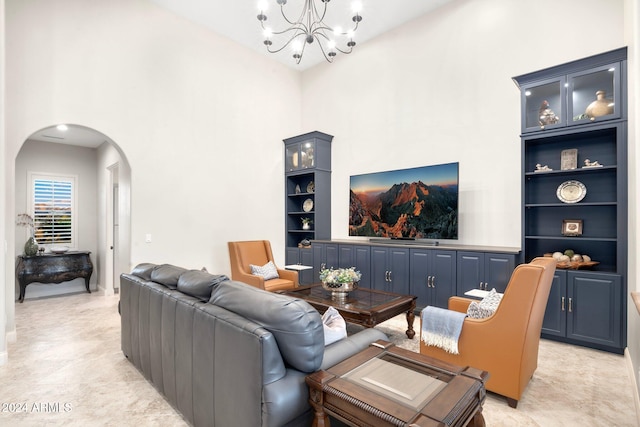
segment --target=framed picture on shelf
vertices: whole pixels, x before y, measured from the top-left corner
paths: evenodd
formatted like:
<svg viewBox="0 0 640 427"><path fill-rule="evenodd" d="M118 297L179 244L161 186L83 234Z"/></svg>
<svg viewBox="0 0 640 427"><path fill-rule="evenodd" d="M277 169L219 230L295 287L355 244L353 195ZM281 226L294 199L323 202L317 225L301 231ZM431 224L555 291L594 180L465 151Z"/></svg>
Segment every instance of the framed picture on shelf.
<svg viewBox="0 0 640 427"><path fill-rule="evenodd" d="M573 237L582 235L583 229L583 221L574 219L564 219L562 226L562 235L569 236Z"/></svg>

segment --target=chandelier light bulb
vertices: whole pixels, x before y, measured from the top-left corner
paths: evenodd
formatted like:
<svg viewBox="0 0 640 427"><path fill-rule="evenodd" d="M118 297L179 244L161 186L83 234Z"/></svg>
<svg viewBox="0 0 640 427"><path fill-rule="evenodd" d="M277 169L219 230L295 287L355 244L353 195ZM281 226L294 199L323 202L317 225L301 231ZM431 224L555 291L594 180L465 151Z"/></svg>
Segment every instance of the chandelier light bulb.
<svg viewBox="0 0 640 427"><path fill-rule="evenodd" d="M289 46L294 52L293 57L299 64L304 52L306 44L318 46L327 61L332 63L337 53L350 54L356 44L353 38L359 24L362 20L360 13L362 9L362 2L358 0L352 3L351 8L352 12L351 19L353 23L346 29L325 21L325 16L333 16L327 12L331 0L301 0L302 6L302 11L287 5L287 0L275 0L283 19L277 19L278 22L287 22L283 27L271 29L265 26L267 19L265 11L268 7L267 0L258 0L259 13L257 17L263 30L264 43L269 53L277 53ZM348 20L349 15L342 18ZM335 40L334 35L340 37ZM345 41L344 35L348 37Z"/></svg>
<svg viewBox="0 0 640 427"><path fill-rule="evenodd" d="M301 53L303 45L301 44L303 43L298 40L296 40L291 43L292 49L294 52L295 53Z"/></svg>

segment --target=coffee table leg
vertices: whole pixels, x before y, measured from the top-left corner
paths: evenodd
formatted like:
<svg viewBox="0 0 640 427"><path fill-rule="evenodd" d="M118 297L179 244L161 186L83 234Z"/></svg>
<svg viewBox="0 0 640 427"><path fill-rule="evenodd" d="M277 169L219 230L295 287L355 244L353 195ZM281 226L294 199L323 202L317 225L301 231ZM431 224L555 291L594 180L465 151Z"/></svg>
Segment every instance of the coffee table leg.
<svg viewBox="0 0 640 427"><path fill-rule="evenodd" d="M408 328L406 332L407 338L411 339L415 336L415 332L413 328L413 325L415 318L414 310L412 309L407 312L406 316L407 318Z"/></svg>

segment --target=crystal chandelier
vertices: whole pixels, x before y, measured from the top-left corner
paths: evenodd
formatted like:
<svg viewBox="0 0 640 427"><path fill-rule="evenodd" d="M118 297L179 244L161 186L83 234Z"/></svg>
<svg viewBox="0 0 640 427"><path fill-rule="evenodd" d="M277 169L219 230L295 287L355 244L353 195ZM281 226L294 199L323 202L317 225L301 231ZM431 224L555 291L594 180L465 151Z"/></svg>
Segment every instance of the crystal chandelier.
<svg viewBox="0 0 640 427"><path fill-rule="evenodd" d="M353 27L345 31L339 26L331 26L324 22L330 0L305 0L301 13L296 20L292 20L285 12L285 6L288 0L277 0L282 17L289 27L276 31L266 25L267 17L266 12L269 2L265 0L259 0L258 7L260 12L257 16L263 30L265 45L269 53L278 53L288 46L291 46L296 64L300 63L307 44L312 44L316 41L328 63L333 61L338 52L345 54L351 53L355 45L354 36L359 24L362 20L360 13L362 5L359 1L352 4L352 15Z"/></svg>

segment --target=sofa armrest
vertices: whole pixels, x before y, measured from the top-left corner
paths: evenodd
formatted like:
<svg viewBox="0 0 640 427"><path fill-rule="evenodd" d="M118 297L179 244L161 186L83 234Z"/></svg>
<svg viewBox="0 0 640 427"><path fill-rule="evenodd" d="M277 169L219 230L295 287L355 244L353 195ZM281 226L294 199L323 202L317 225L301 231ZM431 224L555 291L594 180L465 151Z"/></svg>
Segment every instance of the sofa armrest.
<svg viewBox="0 0 640 427"><path fill-rule="evenodd" d="M448 309L451 310L463 313L466 313L470 304L475 300L456 296L451 296L448 301Z"/></svg>
<svg viewBox="0 0 640 427"><path fill-rule="evenodd" d="M329 345L325 347L323 360L319 370L325 370L335 365L365 349L372 343L378 340L382 340L389 341L389 339L384 333L377 329L373 328L368 328Z"/></svg>

